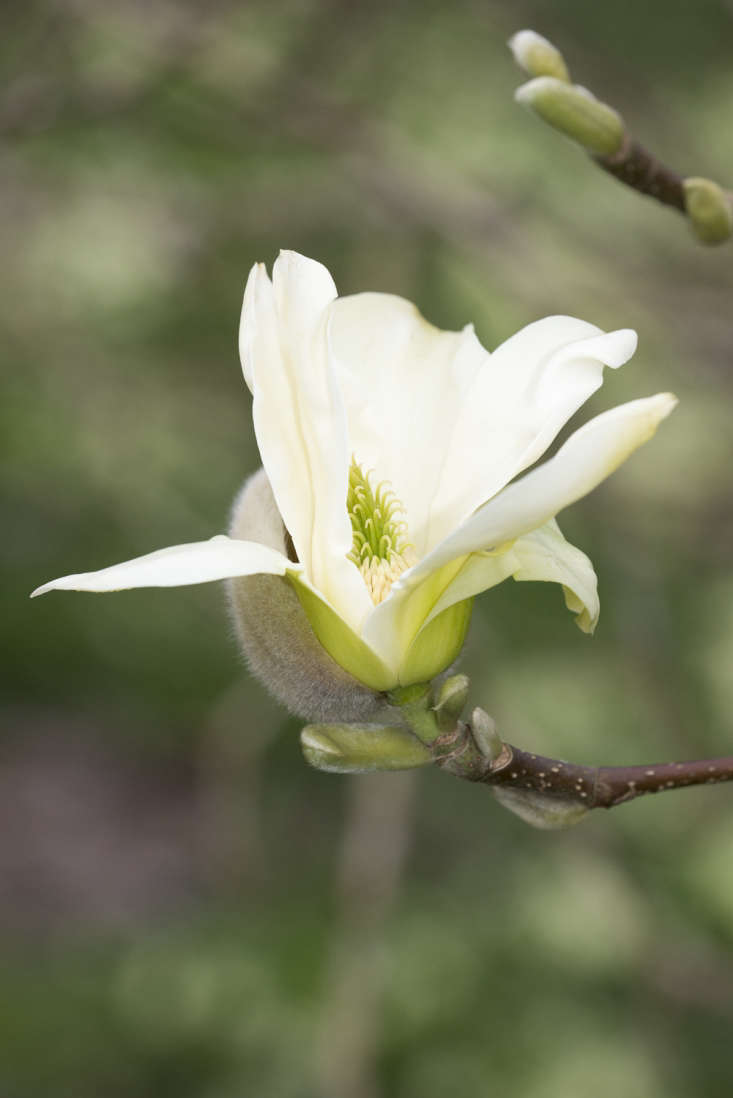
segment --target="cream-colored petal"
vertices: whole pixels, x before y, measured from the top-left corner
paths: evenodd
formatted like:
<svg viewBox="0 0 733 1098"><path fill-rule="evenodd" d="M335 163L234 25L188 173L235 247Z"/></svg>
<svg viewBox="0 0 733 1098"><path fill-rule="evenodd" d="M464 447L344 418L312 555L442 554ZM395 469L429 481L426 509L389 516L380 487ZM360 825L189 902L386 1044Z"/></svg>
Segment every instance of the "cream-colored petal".
<svg viewBox="0 0 733 1098"><path fill-rule="evenodd" d="M398 684L398 661L394 660L391 664L367 642L323 596L307 579L302 573L289 573L289 577L317 639L329 655L342 667L362 683L377 691L388 691Z"/></svg>
<svg viewBox="0 0 733 1098"><path fill-rule="evenodd" d="M513 553L518 558L519 566L512 574L515 581L541 581L558 583L562 586L566 604L569 610L575 614L576 623L583 632L592 633L598 621L600 606L597 587L597 577L591 562L587 555L567 541L562 534L556 521L552 520L535 531L514 542Z"/></svg>
<svg viewBox="0 0 733 1098"><path fill-rule="evenodd" d="M42 585L33 592L31 598L53 590L70 590L105 592L142 587L160 587L181 586L262 573L282 575L297 568L276 550L254 542L241 541L220 535L207 541L185 544L167 548L97 571L66 576Z"/></svg>
<svg viewBox="0 0 733 1098"><path fill-rule="evenodd" d="M343 402L325 350L325 310L337 292L325 266L291 252L282 252L274 266L272 283L261 265L252 271L245 294L240 342L244 372L254 392L253 419L260 453L282 518L292 538L298 558L310 580L356 629L372 605L357 569L347 558L353 538L346 503L350 454Z"/></svg>
<svg viewBox="0 0 733 1098"><path fill-rule="evenodd" d="M454 581L465 563L465 559L454 559L422 577L422 581L415 584L409 582L410 572L405 573L393 587L389 596L375 607L365 621L363 628L363 638L388 666L400 668L420 631L427 621L446 588ZM436 668L434 674L443 669Z"/></svg>
<svg viewBox="0 0 733 1098"><path fill-rule="evenodd" d="M447 586L426 620L426 625L443 611L455 603L483 592L512 576L517 581L546 581L559 583L563 586L567 607L576 614L576 622L584 632L592 632L597 622L600 608L597 590L597 577L588 557L564 538L556 521L552 519L544 525L514 541L506 551L494 554L483 552L474 553L469 556L453 581Z"/></svg>
<svg viewBox="0 0 733 1098"><path fill-rule="evenodd" d="M364 639L389 663L400 667L401 680L406 667L407 654L414 650L416 640L424 630L448 609L505 580L519 567L519 561L509 548L499 553L474 553L449 561L414 584L410 583L410 573L406 573L393 588L389 598L376 607L364 624Z"/></svg>
<svg viewBox="0 0 733 1098"><path fill-rule="evenodd" d="M507 549L499 553L481 552L473 553L466 557L455 577L445 588L431 610L425 621L426 625L446 609L455 603L475 596L499 584L511 576L521 567L519 558L513 549L520 543L515 541Z"/></svg>
<svg viewBox="0 0 733 1098"><path fill-rule="evenodd" d="M433 510L429 542L431 549L469 515L540 458L567 421L601 385L604 365L617 368L628 360L636 349L636 335L631 329L604 333L594 326L573 318L557 316L533 323L516 334L494 351L486 368L478 370L452 428L452 438ZM472 475L460 475L468 467Z"/></svg>
<svg viewBox="0 0 733 1098"><path fill-rule="evenodd" d="M653 397L634 401L600 415L573 434L553 458L495 496L425 558L396 581L388 598L375 608L364 624L364 639L390 664L409 648L421 629L435 616L452 605L502 581L523 566L512 544L550 521L556 513L591 491L654 433L658 425L673 409L677 400L670 394L659 394ZM592 625L593 601L584 583L583 590L588 601L588 625ZM581 615L585 612L578 602L570 607ZM529 557L524 556L525 568L529 568Z"/></svg>
<svg viewBox="0 0 733 1098"><path fill-rule="evenodd" d="M447 562L477 551L492 550L538 528L566 507L590 492L607 477L641 445L652 437L661 421L672 411L678 401L671 394L663 393L655 396L626 403L596 417L571 435L555 456L503 490L481 507L422 561L395 584L396 590L416 586Z"/></svg>
<svg viewBox="0 0 733 1098"><path fill-rule="evenodd" d="M337 300L329 309L329 350L344 398L352 447L359 462L373 470L377 482L388 479L405 508L410 537L418 556L423 556L481 504L540 456L566 421L601 384L603 363L616 367L632 355L637 339L630 330L604 334L595 326L569 317L551 317L528 326L489 355L470 326L461 332L443 332L429 324L409 302L389 295L369 293Z"/></svg>
<svg viewBox="0 0 733 1098"><path fill-rule="evenodd" d="M476 365L471 361L476 348L487 358L471 332L443 332L428 323L411 303L399 297L375 293L365 293L337 300L329 310L328 339L329 352L344 399L352 451L363 468L372 472L375 485L388 480L405 511L410 541L420 557L425 551L431 505L446 457L450 424L458 413L464 388ZM462 475L471 477L469 468Z"/></svg>

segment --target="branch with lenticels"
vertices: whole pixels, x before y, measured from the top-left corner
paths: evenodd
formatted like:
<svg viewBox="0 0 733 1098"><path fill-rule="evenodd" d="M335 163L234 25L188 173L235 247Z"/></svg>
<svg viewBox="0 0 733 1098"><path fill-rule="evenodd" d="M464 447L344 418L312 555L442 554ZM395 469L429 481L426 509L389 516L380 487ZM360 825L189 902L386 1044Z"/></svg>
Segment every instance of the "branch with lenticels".
<svg viewBox="0 0 733 1098"><path fill-rule="evenodd" d="M461 779L489 786L501 804L537 828L550 829L569 828L594 808L611 808L644 795L733 780L733 756L708 759L629 766L586 766L529 752L502 741L491 718L481 708L475 708L467 721L461 719L469 688L468 678L460 674L446 679L437 689L425 683L393 691L387 699L398 724L355 724L311 725L304 729L301 740L306 761L318 769L341 773L395 770L434 765Z"/></svg>

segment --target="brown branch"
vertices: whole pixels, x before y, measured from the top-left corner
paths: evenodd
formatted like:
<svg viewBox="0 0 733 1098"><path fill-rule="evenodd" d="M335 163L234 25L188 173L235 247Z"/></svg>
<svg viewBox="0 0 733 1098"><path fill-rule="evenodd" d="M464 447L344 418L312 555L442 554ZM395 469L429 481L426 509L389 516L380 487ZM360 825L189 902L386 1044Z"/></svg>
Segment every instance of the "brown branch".
<svg viewBox="0 0 733 1098"><path fill-rule="evenodd" d="M452 733L440 737L434 744L435 760L440 767L462 779L572 803L587 809L611 808L640 796L698 785L710 785L733 780L733 756L691 761L631 766L595 767L580 765L531 753L507 744L495 760L482 756L471 734L469 726L461 722Z"/></svg>
<svg viewBox="0 0 733 1098"><path fill-rule="evenodd" d="M685 215L687 211L683 183L683 177L662 163L638 142L625 135L620 149L612 155L594 157L598 165L621 182L641 193L652 197L664 204L675 208Z"/></svg>

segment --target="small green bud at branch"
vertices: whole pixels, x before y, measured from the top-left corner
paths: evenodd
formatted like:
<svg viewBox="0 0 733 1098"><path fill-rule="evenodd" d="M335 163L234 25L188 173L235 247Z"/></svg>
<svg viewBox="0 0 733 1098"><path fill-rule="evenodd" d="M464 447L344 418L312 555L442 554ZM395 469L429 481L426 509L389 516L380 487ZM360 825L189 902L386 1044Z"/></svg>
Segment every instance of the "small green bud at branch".
<svg viewBox="0 0 733 1098"><path fill-rule="evenodd" d="M733 230L733 203L729 194L711 180L697 177L689 177L683 181L686 210L695 233L702 242L710 244L722 243L729 239Z"/></svg>
<svg viewBox="0 0 733 1098"><path fill-rule="evenodd" d="M510 787L494 786L492 792L501 805L530 825L541 830L565 830L580 822L587 814L589 810L586 806L565 798L557 797L548 797L542 794Z"/></svg>
<svg viewBox="0 0 733 1098"><path fill-rule="evenodd" d="M578 143L595 155L612 156L620 149L624 136L624 123L617 111L601 102L585 89L550 76L540 76L520 87L515 94L516 100L529 107L551 126Z"/></svg>
<svg viewBox="0 0 733 1098"><path fill-rule="evenodd" d="M570 84L570 75L562 54L552 43L542 36L531 30L521 30L510 38L508 44L518 65L531 77L550 76Z"/></svg>
<svg viewBox="0 0 733 1098"><path fill-rule="evenodd" d="M504 745L497 731L495 721L482 709L477 707L473 710L470 725L472 735L475 743L484 757L494 762L501 756Z"/></svg>
<svg viewBox="0 0 733 1098"><path fill-rule="evenodd" d="M467 701L469 686L469 680L467 676L461 674L448 677L438 688L433 708L441 731L451 730L459 719Z"/></svg>
<svg viewBox="0 0 733 1098"><path fill-rule="evenodd" d="M433 763L434 759L430 750L405 728L370 724L313 724L304 728L301 734L301 745L305 759L314 768L329 772L342 773L360 773L409 769Z"/></svg>

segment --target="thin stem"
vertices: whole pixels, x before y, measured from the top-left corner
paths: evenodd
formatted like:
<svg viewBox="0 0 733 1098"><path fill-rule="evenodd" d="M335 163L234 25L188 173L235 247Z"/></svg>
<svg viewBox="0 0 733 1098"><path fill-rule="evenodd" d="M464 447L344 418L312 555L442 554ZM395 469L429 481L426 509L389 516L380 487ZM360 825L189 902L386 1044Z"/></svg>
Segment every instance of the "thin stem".
<svg viewBox="0 0 733 1098"><path fill-rule="evenodd" d="M641 193L649 196L686 214L686 204L682 176L665 165L637 141L631 139L626 135L618 152L610 156L598 156L594 158L600 167L612 175L621 182Z"/></svg>
<svg viewBox="0 0 733 1098"><path fill-rule="evenodd" d="M442 768L462 779L570 802L586 808L611 808L641 796L698 785L710 785L733 780L733 756L708 759L633 766L597 767L585 766L534 754L508 744L498 758L492 762L482 756L473 739L468 725L460 724L450 735L441 737L434 746L436 762Z"/></svg>

